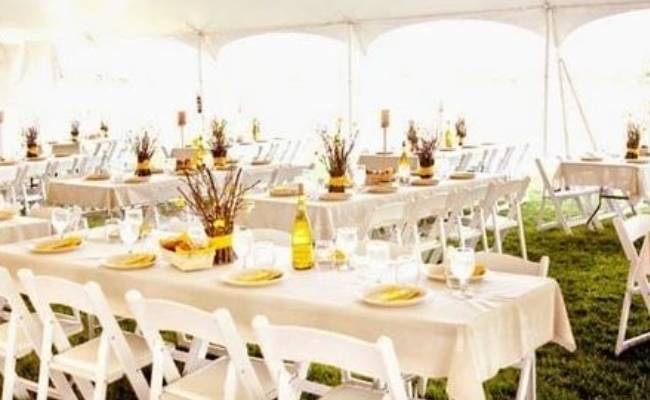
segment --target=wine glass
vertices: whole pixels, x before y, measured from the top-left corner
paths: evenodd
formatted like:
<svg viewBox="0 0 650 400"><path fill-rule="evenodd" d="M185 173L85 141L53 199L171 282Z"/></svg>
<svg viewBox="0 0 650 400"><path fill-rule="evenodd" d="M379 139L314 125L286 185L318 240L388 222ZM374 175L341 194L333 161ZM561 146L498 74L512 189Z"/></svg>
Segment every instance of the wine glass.
<svg viewBox="0 0 650 400"><path fill-rule="evenodd" d="M357 192L360 192L365 184L366 180L366 170L365 165L359 165L355 166L352 172L354 184Z"/></svg>
<svg viewBox="0 0 650 400"><path fill-rule="evenodd" d="M71 214L69 210L64 208L57 208L52 211L51 218L51 222L53 227L56 234L62 238L64 233L70 222Z"/></svg>
<svg viewBox="0 0 650 400"><path fill-rule="evenodd" d="M253 258L256 268L272 268L275 264L275 247L273 243L268 241L261 241L255 243L253 250Z"/></svg>
<svg viewBox="0 0 650 400"><path fill-rule="evenodd" d="M470 248L457 248L450 256L450 272L457 280L458 278L460 293L469 298L469 294L467 290L469 278L472 276L475 265L475 257L474 250Z"/></svg>
<svg viewBox="0 0 650 400"><path fill-rule="evenodd" d="M254 238L252 232L248 229L240 228L236 234L234 240L234 249L237 256L241 257L241 267L246 268L247 264L247 260L249 256L254 245Z"/></svg>
<svg viewBox="0 0 650 400"><path fill-rule="evenodd" d="M335 263L335 249L333 241L329 240L317 240L315 243L315 250L316 266L317 270L321 272L325 272L330 269Z"/></svg>
<svg viewBox="0 0 650 400"><path fill-rule="evenodd" d="M341 227L336 230L336 248L344 253L346 259L344 264L340 268L341 271L348 271L352 269L350 262L351 255L356 248L358 243L357 228L355 227Z"/></svg>
<svg viewBox="0 0 650 400"><path fill-rule="evenodd" d="M124 244L128 247L130 254L133 250L133 246L137 241L140 235L140 224L133 220L125 219L120 223L119 228L120 238Z"/></svg>
<svg viewBox="0 0 650 400"><path fill-rule="evenodd" d="M143 222L144 216L143 218L143 213L142 209L137 208L134 208L126 210L125 211L124 219L130 221L134 223L138 223L141 225Z"/></svg>
<svg viewBox="0 0 650 400"><path fill-rule="evenodd" d="M388 242L376 240L371 240L366 245L366 256L370 264L370 267L377 270L377 273L375 277L376 282L380 283L384 274L386 271L388 262L390 258L390 248Z"/></svg>

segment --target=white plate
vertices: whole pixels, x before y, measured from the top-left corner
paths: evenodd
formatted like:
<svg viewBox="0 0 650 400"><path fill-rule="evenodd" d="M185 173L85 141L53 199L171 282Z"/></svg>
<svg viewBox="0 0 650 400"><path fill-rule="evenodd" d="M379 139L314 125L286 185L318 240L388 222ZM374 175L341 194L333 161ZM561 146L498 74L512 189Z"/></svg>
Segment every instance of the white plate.
<svg viewBox="0 0 650 400"><path fill-rule="evenodd" d="M446 282L446 276L445 269L444 265L436 264L430 264L425 267L425 273L429 279L436 281L442 282ZM488 272L487 268L484 273L480 275L470 277L468 282L478 282L482 280Z"/></svg>
<svg viewBox="0 0 650 400"><path fill-rule="evenodd" d="M280 282L285 278L285 273L277 269L273 268L262 268L265 270L271 270L280 274L279 277L271 280L249 281L243 281L236 278L244 274L251 273L254 271L261 270L260 268L248 268L244 269L240 269L233 271L229 272L223 276L222 275L221 281L229 285L241 287L262 287L272 285Z"/></svg>
<svg viewBox="0 0 650 400"><path fill-rule="evenodd" d="M425 179L420 178L412 180L411 183L412 186L433 186L438 185L439 181L435 179Z"/></svg>
<svg viewBox="0 0 650 400"><path fill-rule="evenodd" d="M102 262L102 266L106 268L125 271L142 269L149 268L155 265L158 257L154 257L154 259L148 262L134 265L126 265L120 262L132 254L120 254L109 257Z"/></svg>
<svg viewBox="0 0 650 400"><path fill-rule="evenodd" d="M42 243L53 240L55 239L46 239L33 243L30 248L31 252L38 254L57 254L66 253L78 250L80 248L85 244L83 240L78 246L61 248L52 250L39 249L37 246Z"/></svg>
<svg viewBox="0 0 650 400"><path fill-rule="evenodd" d="M646 164L650 163L650 160L646 158L646 159L641 158L639 159L630 159L624 160L628 163L633 164Z"/></svg>
<svg viewBox="0 0 650 400"><path fill-rule="evenodd" d="M585 156L587 157L581 157L581 161L588 162L598 162L603 161L603 158L601 157L591 157Z"/></svg>
<svg viewBox="0 0 650 400"><path fill-rule="evenodd" d="M458 172L454 172L450 175L450 179L461 180L467 180L472 179L476 176L474 172L460 171Z"/></svg>
<svg viewBox="0 0 650 400"><path fill-rule="evenodd" d="M390 185L375 185L367 187L366 192L374 194L386 194L393 193L397 192L398 188L398 187Z"/></svg>
<svg viewBox="0 0 650 400"><path fill-rule="evenodd" d="M429 293L426 289L412 285L400 284L401 285L389 284L382 284L369 287L362 291L359 295L360 300L365 303L373 306L395 308L412 306L424 302L428 297ZM406 300L384 301L373 297L372 295L380 291L390 287L394 287L395 286L418 290L420 293L417 297Z"/></svg>

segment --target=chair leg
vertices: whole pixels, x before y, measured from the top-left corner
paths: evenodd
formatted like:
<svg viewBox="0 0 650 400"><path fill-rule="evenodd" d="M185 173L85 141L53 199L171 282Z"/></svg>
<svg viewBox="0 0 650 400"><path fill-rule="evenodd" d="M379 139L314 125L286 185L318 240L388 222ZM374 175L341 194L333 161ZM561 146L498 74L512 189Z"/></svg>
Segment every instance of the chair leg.
<svg viewBox="0 0 650 400"><path fill-rule="evenodd" d="M518 228L518 231L520 246L521 253L524 260L528 260L527 255L527 251L524 225L522 215L520 203L516 203L514 206L516 207L516 216Z"/></svg>
<svg viewBox="0 0 650 400"><path fill-rule="evenodd" d="M624 344L626 335L630 309L631 305L631 294L629 290L626 290L621 310L621 315L619 324L619 328L615 350L615 355L620 355L625 348Z"/></svg>
<svg viewBox="0 0 650 400"><path fill-rule="evenodd" d="M563 229L566 234L571 235L572 235L572 232L570 227L567 222L563 212L562 210L561 203L560 201L556 199L552 199L553 204L555 209L557 221Z"/></svg>

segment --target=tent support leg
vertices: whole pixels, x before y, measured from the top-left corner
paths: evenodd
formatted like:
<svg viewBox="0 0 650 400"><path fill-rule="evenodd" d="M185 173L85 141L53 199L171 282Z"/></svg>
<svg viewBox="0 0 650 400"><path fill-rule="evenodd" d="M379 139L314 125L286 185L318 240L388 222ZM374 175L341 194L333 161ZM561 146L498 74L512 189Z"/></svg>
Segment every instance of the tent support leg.
<svg viewBox="0 0 650 400"><path fill-rule="evenodd" d="M551 18L551 10L547 3L546 8L546 13L545 24L546 28L545 33L545 42L544 75L544 93L543 116L543 153L546 158L548 155L548 134L549 112L549 80L550 58L550 38L551 30L550 26Z"/></svg>
<svg viewBox="0 0 650 400"><path fill-rule="evenodd" d="M576 105L581 117L582 122L586 131L592 147L592 151L597 151L597 145L592 132L587 118L583 108L582 103L579 97L576 89L574 85L566 63L563 59L560 59L560 65L561 67Z"/></svg>

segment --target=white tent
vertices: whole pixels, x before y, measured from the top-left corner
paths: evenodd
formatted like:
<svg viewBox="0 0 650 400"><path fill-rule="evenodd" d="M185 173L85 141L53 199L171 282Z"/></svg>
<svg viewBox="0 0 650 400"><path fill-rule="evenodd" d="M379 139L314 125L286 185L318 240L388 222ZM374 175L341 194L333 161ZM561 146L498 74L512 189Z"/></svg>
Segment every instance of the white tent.
<svg viewBox="0 0 650 400"><path fill-rule="evenodd" d="M7 85L6 80L51 56L38 45L27 45L23 43L40 43L77 35L93 37L116 36L165 36L177 38L198 45L200 58L205 48L215 55L222 46L241 37L268 32L302 32L318 34L347 41L349 45L349 120L353 119L352 87L354 80L352 63L353 53L362 53L373 40L385 32L409 24L446 19L475 19L508 23L538 33L546 38L546 86L544 138L545 150L548 136L548 70L551 66L551 50L559 47L564 39L579 26L606 16L650 7L650 1L633 0L552 0L545 2L530 0L401 0L277 0L271 1L251 0L0 0L0 93ZM565 92L573 95L590 139L591 133L565 62L557 51L556 57L561 93L561 102L565 111ZM570 152L565 117L565 152ZM51 64L53 68L51 73L56 74L56 61L53 57ZM28 57L40 57L38 61L29 61ZM2 46L2 42L15 44Z"/></svg>

